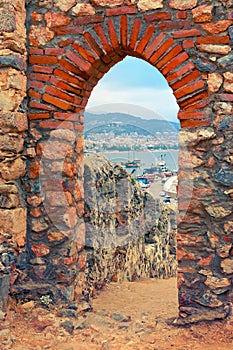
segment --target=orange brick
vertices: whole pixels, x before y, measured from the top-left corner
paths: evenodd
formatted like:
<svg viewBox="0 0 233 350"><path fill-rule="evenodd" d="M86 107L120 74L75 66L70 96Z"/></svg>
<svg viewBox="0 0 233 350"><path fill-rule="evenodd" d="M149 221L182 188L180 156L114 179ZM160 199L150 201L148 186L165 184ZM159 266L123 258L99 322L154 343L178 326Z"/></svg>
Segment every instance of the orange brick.
<svg viewBox="0 0 233 350"><path fill-rule="evenodd" d="M181 88L175 91L174 94L177 99L181 98L190 94L195 91L202 89L204 87L204 83L203 80L199 80L189 85L184 86Z"/></svg>
<svg viewBox="0 0 233 350"><path fill-rule="evenodd" d="M204 98L200 100L195 103L193 103L193 104L183 108L185 110L191 111L192 110L199 110L204 108L208 106L209 102L209 100L208 99L204 99Z"/></svg>
<svg viewBox="0 0 233 350"><path fill-rule="evenodd" d="M125 48L127 47L128 35L128 28L127 15L126 17L125 15L121 17L120 24L120 39L122 47Z"/></svg>
<svg viewBox="0 0 233 350"><path fill-rule="evenodd" d="M29 56L29 63L32 64L56 64L57 62L57 57L51 56L42 56L36 55L38 56Z"/></svg>
<svg viewBox="0 0 233 350"><path fill-rule="evenodd" d="M87 33L84 33L84 37L89 45L92 49L99 57L103 55L104 54L102 50L95 40L89 32L85 32Z"/></svg>
<svg viewBox="0 0 233 350"><path fill-rule="evenodd" d="M50 85L47 85L45 91L51 95L62 99L63 100L73 103L74 99L74 97L69 95L62 91Z"/></svg>
<svg viewBox="0 0 233 350"><path fill-rule="evenodd" d="M31 55L43 55L44 54L44 50L43 49L35 48L29 48L28 52L30 56Z"/></svg>
<svg viewBox="0 0 233 350"><path fill-rule="evenodd" d="M184 49L192 49L194 46L194 41L192 40L184 40L182 44Z"/></svg>
<svg viewBox="0 0 233 350"><path fill-rule="evenodd" d="M68 113L58 112L54 112L54 118L60 120L68 120L72 122L78 122L80 119L80 117L78 113Z"/></svg>
<svg viewBox="0 0 233 350"><path fill-rule="evenodd" d="M46 93L43 96L43 100L61 109L66 110L74 110L74 106L73 106L70 104L57 98Z"/></svg>
<svg viewBox="0 0 233 350"><path fill-rule="evenodd" d="M89 16L78 16L78 17L74 19L74 23L75 27L77 25L85 25L95 23L99 23L104 21L104 17L101 15L91 15L93 16L87 15Z"/></svg>
<svg viewBox="0 0 233 350"><path fill-rule="evenodd" d="M176 14L176 18L179 19L186 19L187 18L187 14L186 11L178 11Z"/></svg>
<svg viewBox="0 0 233 350"><path fill-rule="evenodd" d="M63 129L67 129L72 130L73 128L73 123L71 122L63 121L62 123L57 121L43 121L41 122L40 123L40 127L44 129L58 129L56 128Z"/></svg>
<svg viewBox="0 0 233 350"><path fill-rule="evenodd" d="M177 54L179 54L182 50L181 46L180 45L176 45L172 50L159 61L156 65L157 68L159 69L163 67L173 58L177 56Z"/></svg>
<svg viewBox="0 0 233 350"><path fill-rule="evenodd" d="M53 68L51 67L46 66L34 65L33 68L33 72L44 73L51 74L53 72Z"/></svg>
<svg viewBox="0 0 233 350"><path fill-rule="evenodd" d="M172 17L170 12L157 12L159 13L146 14L144 15L144 19L148 22L159 22L163 20L170 20Z"/></svg>
<svg viewBox="0 0 233 350"><path fill-rule="evenodd" d="M34 98L39 99L40 101L41 96L42 95L38 92L34 90L30 89L28 91L28 96Z"/></svg>
<svg viewBox="0 0 233 350"><path fill-rule="evenodd" d="M161 46L158 50L156 50L154 54L151 56L150 61L153 64L155 64L162 55L166 52L170 50L172 45L173 45L174 41L172 38L168 38Z"/></svg>
<svg viewBox="0 0 233 350"><path fill-rule="evenodd" d="M190 28L190 22L188 21L163 21L158 24L159 30L176 30L186 28Z"/></svg>
<svg viewBox="0 0 233 350"><path fill-rule="evenodd" d="M75 42L72 46L84 59L93 64L96 60L98 56L95 55L95 57L81 46L81 45Z"/></svg>
<svg viewBox="0 0 233 350"><path fill-rule="evenodd" d="M83 81L73 76L68 73L67 73L64 71L59 69L55 69L54 71L54 75L64 80L65 82L70 83L82 88L84 83Z"/></svg>
<svg viewBox="0 0 233 350"><path fill-rule="evenodd" d="M229 44L230 40L230 37L228 36L208 36L204 37L198 37L196 40L197 44Z"/></svg>
<svg viewBox="0 0 233 350"><path fill-rule="evenodd" d="M174 58L162 69L162 73L165 75L172 71L179 66L189 58L189 57L186 52L181 52L178 56Z"/></svg>
<svg viewBox="0 0 233 350"><path fill-rule="evenodd" d="M116 49L119 47L118 37L114 26L113 20L110 18L107 23L108 27L108 31L111 43L113 48Z"/></svg>
<svg viewBox="0 0 233 350"><path fill-rule="evenodd" d="M138 37L140 31L141 25L141 20L140 18L136 18L134 21L133 27L131 33L129 41L129 48L133 50L134 50Z"/></svg>
<svg viewBox="0 0 233 350"><path fill-rule="evenodd" d="M50 114L48 113L29 113L28 116L30 120L33 120L46 119L50 118Z"/></svg>
<svg viewBox="0 0 233 350"><path fill-rule="evenodd" d="M62 55L64 53L64 49L62 48L46 48L45 51L45 55L49 55L54 56L52 55L57 56Z"/></svg>
<svg viewBox="0 0 233 350"><path fill-rule="evenodd" d="M163 33L160 33L146 48L143 53L143 56L147 59L149 59L151 56L157 49L161 44L165 38L167 36Z"/></svg>
<svg viewBox="0 0 233 350"><path fill-rule="evenodd" d="M69 27L63 27L55 28L55 32L57 35L61 35L78 34L82 34L83 32L83 27L81 26L71 26Z"/></svg>
<svg viewBox="0 0 233 350"><path fill-rule="evenodd" d="M52 76L50 79L50 83L58 88L63 90L66 91L73 92L71 93L77 94L79 95L81 91L81 89L74 88L73 86L69 85L63 81L56 78Z"/></svg>
<svg viewBox="0 0 233 350"><path fill-rule="evenodd" d="M94 27L94 29L96 33L100 39L100 40L105 51L109 54L112 52L112 49L108 42L108 40L104 32L104 31L103 27L99 24L96 24Z"/></svg>
<svg viewBox="0 0 233 350"><path fill-rule="evenodd" d="M200 77L200 74L198 70L194 70L183 78L179 80L175 83L171 84L171 86L173 89L174 90L178 89L187 84L187 83L195 80L199 77Z"/></svg>
<svg viewBox="0 0 233 350"><path fill-rule="evenodd" d="M146 29L144 36L142 38L138 44L136 48L136 52L138 53L142 53L144 49L150 40L155 30L155 29L154 25L150 24Z"/></svg>
<svg viewBox="0 0 233 350"><path fill-rule="evenodd" d="M174 81L179 78L183 75L192 70L195 68L194 64L191 62L186 63L185 65L174 72L168 75L166 78L169 84L170 83L173 81Z"/></svg>
<svg viewBox="0 0 233 350"><path fill-rule="evenodd" d="M202 111L180 111L178 114L179 121L180 120L191 119L195 120L198 119L202 119L200 120L206 119L204 120L208 119L208 117L206 113Z"/></svg>
<svg viewBox="0 0 233 350"><path fill-rule="evenodd" d="M71 44L72 42L73 44L73 40L71 39L68 39L60 41L58 45L60 46L58 47L65 47Z"/></svg>
<svg viewBox="0 0 233 350"><path fill-rule="evenodd" d="M60 68L61 67L63 68L69 72L71 72L81 78L87 80L89 77L87 73L81 70L76 66L71 63L63 58L59 61Z"/></svg>
<svg viewBox="0 0 233 350"><path fill-rule="evenodd" d="M193 107L193 104L199 101L201 101L206 98L208 97L208 95L207 91L203 91L201 92L202 93L198 92L193 96L190 98L188 98L183 101L179 102L179 104L182 109L186 109L191 108L192 105Z"/></svg>
<svg viewBox="0 0 233 350"><path fill-rule="evenodd" d="M184 128L193 128L205 126L210 126L210 122L209 121L195 120L183 120L185 121L181 121L181 127Z"/></svg>
<svg viewBox="0 0 233 350"><path fill-rule="evenodd" d="M54 111L56 109L53 107L49 106L45 104L34 101L31 101L30 104L30 108L35 109L50 111Z"/></svg>
<svg viewBox="0 0 233 350"><path fill-rule="evenodd" d="M30 75L29 73L29 77L28 75L29 80L33 80L45 82L48 81L49 77L49 75L45 74L35 73L31 73Z"/></svg>
<svg viewBox="0 0 233 350"><path fill-rule="evenodd" d="M180 38L193 37L200 36L201 34L199 30L195 29L189 29L187 30L179 30L175 32L174 32L173 36L175 37L173 38Z"/></svg>
<svg viewBox="0 0 233 350"><path fill-rule="evenodd" d="M91 68L91 64L90 63L83 60L78 56L71 51L72 50L67 50L66 53L66 57L70 59L73 62L82 70L87 71Z"/></svg>
<svg viewBox="0 0 233 350"><path fill-rule="evenodd" d="M114 16L130 14L135 14L136 12L136 6L123 6L114 8L108 9L106 9L106 16Z"/></svg>
<svg viewBox="0 0 233 350"><path fill-rule="evenodd" d="M34 81L30 81L29 79L29 84L28 84L30 88L41 89L45 86L44 85L42 82Z"/></svg>

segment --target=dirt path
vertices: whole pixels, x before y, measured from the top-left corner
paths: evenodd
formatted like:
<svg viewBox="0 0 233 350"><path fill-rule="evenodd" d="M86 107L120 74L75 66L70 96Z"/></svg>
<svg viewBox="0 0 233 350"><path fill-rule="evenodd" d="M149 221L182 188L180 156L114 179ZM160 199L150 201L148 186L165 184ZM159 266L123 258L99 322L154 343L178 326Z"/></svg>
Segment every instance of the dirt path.
<svg viewBox="0 0 233 350"><path fill-rule="evenodd" d="M7 325L0 324L0 350L42 350L46 349L55 350L167 350L171 349L180 350L233 350L233 318L210 324L202 323L184 328L180 328L170 325L169 321L177 316L177 301L176 278L165 280L143 280L119 285L114 283L106 287L93 302L93 311L75 318L75 314L71 309L68 315L57 315L56 309L52 312L30 302L24 305L11 305Z"/></svg>

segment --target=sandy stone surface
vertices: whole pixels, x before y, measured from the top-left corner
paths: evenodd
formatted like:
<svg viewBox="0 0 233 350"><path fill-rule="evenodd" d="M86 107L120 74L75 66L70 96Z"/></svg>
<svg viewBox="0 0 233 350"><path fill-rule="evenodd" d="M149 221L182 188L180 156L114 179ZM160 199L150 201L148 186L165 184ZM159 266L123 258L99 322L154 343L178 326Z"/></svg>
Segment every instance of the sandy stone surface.
<svg viewBox="0 0 233 350"><path fill-rule="evenodd" d="M230 318L221 322L205 323L203 322L183 328L177 327L172 324L177 315L177 299L176 278L164 280L152 279L120 284L113 283L105 288L93 301L93 311L85 313L76 318L74 310L69 309L69 317L65 317L64 312L47 308L37 304L33 300L17 306L12 300L6 324L0 322L0 337L1 349L24 350L34 349L39 350L47 349L54 350L165 350L173 349L180 350L228 350L233 348L233 319Z"/></svg>

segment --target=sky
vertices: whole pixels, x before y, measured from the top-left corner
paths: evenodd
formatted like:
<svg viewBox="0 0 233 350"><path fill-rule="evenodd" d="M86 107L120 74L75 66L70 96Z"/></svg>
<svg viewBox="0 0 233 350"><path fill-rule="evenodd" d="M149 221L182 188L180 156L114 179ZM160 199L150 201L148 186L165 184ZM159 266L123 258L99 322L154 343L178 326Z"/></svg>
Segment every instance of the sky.
<svg viewBox="0 0 233 350"><path fill-rule="evenodd" d="M159 118L171 121L178 122L177 116L178 110L178 105L170 87L165 79L157 69L148 63L140 59L128 56L123 60L110 69L102 78L93 90L88 102L86 110L93 113L110 112L119 112L131 114L147 119Z"/></svg>

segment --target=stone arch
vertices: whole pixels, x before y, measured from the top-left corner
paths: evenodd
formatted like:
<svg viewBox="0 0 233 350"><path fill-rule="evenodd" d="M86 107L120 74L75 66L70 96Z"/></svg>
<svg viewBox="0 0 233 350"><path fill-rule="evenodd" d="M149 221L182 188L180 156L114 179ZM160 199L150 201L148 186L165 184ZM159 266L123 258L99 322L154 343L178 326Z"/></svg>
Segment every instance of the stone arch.
<svg viewBox="0 0 233 350"><path fill-rule="evenodd" d="M232 23L229 7L218 2L218 7L211 3L207 6L192 0L182 3L172 0L167 5L162 1L135 1L115 1L111 2L93 0L81 5L79 1L64 1L56 0L52 9L49 1L28 4L28 41L29 65L28 69L29 125L28 141L32 151L28 165L25 187L28 205L28 230L27 241L28 275L24 281L24 289L31 289L30 281L36 281L36 287L44 290L51 288L58 299L72 301L80 291L85 290L84 271L87 263L84 248L83 201L83 112L92 90L104 73L127 55L141 58L153 65L162 73L171 87L180 107L179 118L181 124L180 183L180 195L179 211L184 214L178 233L178 282L180 315L183 323L207 319L224 318L229 312L229 296L232 289L230 277L232 273L232 241L231 232L232 200L225 188L230 186L231 160L220 145L229 146L230 138L224 130L229 129L229 115L232 110L232 93L229 86L232 77L228 67L231 57L227 55L231 49L229 29ZM66 227L66 232L56 232L50 215L58 216L61 227ZM187 201L186 193L190 177L194 182L191 201ZM46 177L46 160L53 163L52 178ZM61 169L61 161L66 181L56 178L56 169ZM217 21L216 17L222 10L229 19ZM213 148L218 153L224 154L226 161L214 156ZM46 187L46 199L41 194L41 185ZM41 158L45 159L45 169L41 170ZM78 233L80 238L78 242L72 238Z"/></svg>

